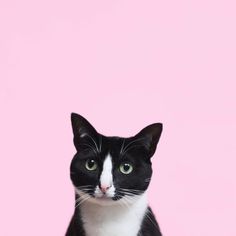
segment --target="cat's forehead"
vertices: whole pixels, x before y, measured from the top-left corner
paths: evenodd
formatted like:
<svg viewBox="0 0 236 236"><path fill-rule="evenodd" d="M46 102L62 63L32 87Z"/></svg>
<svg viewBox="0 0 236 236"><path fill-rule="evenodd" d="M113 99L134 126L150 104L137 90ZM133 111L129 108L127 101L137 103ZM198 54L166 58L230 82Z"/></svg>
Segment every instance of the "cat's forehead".
<svg viewBox="0 0 236 236"><path fill-rule="evenodd" d="M101 136L101 142L102 140L101 146L101 150L108 153L112 154L113 153L119 153L122 149L122 145L124 145L126 141L127 142L126 138L124 138L116 136L110 136L112 137L106 136Z"/></svg>
<svg viewBox="0 0 236 236"><path fill-rule="evenodd" d="M101 153L104 160L107 156L111 156L113 160L116 160L127 157L127 155L124 155L128 149L128 148L132 147L132 143L133 141L132 137L130 138L126 138L115 136L110 137L104 136L102 136L101 141Z"/></svg>

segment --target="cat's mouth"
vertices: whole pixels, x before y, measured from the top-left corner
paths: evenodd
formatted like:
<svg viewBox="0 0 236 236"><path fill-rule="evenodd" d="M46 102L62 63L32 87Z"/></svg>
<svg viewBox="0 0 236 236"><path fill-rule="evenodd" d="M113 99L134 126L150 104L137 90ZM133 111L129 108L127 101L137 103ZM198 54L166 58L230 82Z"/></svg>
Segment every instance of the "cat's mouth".
<svg viewBox="0 0 236 236"><path fill-rule="evenodd" d="M95 196L93 195L94 198L99 201L105 201L103 202L108 201L117 201L121 199L123 197L119 196L105 196L107 195L99 196Z"/></svg>
<svg viewBox="0 0 236 236"><path fill-rule="evenodd" d="M111 206L116 205L118 200L121 199L120 197L116 196L110 196L104 195L100 196L90 195L91 196L88 200L88 202L89 202L96 205L102 206L106 207L104 206Z"/></svg>
<svg viewBox="0 0 236 236"><path fill-rule="evenodd" d="M105 201L103 200L110 200L114 198L115 196L115 195L107 193L103 194L104 193L94 193L93 196L95 199L101 200Z"/></svg>
<svg viewBox="0 0 236 236"><path fill-rule="evenodd" d="M101 203L105 203L114 202L119 200L122 199L123 196L119 194L116 193L116 191L112 192L109 192L103 193L99 191L95 191L93 195L94 200Z"/></svg>
<svg viewBox="0 0 236 236"><path fill-rule="evenodd" d="M119 194L118 196L116 193L112 194L108 194L110 193L106 194L93 195L93 197L99 201L117 201L123 198L123 196Z"/></svg>
<svg viewBox="0 0 236 236"><path fill-rule="evenodd" d="M116 194L116 192L114 186L113 186L106 190L101 189L99 186L96 186L96 187L93 194L96 199L103 200L111 200Z"/></svg>

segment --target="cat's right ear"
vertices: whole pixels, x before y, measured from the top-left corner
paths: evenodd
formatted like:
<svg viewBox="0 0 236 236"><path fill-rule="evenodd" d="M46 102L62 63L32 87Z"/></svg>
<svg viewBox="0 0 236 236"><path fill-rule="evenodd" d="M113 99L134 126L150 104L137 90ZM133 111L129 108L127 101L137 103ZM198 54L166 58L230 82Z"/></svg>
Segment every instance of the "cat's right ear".
<svg viewBox="0 0 236 236"><path fill-rule="evenodd" d="M145 147L148 152L148 156L151 157L154 155L155 151L161 135L163 127L162 123L155 123L148 126L143 129L135 136L137 140L141 140L141 143L143 143Z"/></svg>
<svg viewBox="0 0 236 236"><path fill-rule="evenodd" d="M88 136L92 137L96 139L97 133L97 132L93 126L83 117L80 115L75 113L71 113L71 118L72 128L74 136L74 144L76 148L77 149L78 149L79 143L81 139L87 136Z"/></svg>

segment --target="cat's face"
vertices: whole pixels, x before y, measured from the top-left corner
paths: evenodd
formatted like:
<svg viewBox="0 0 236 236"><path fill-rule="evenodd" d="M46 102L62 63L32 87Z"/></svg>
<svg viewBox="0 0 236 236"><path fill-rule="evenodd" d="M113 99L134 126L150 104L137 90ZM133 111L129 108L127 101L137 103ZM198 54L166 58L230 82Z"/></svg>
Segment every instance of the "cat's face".
<svg viewBox="0 0 236 236"><path fill-rule="evenodd" d="M150 160L154 153L162 131L162 124L159 123L153 124L145 128L136 135L130 138L112 137L107 137L98 133L85 118L79 115L72 113L72 125L74 136L74 142L77 152L72 160L70 170L71 178L77 194L77 201L79 205L84 201L88 200L100 204L113 204L122 199L128 203L134 198L144 193L148 187L152 174L151 162Z"/></svg>

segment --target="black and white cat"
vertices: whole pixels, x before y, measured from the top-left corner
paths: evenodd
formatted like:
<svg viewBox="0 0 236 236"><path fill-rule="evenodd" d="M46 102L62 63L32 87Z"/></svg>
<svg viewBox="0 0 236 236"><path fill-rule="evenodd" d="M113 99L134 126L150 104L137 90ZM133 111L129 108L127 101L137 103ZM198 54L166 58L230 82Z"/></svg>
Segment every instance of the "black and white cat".
<svg viewBox="0 0 236 236"><path fill-rule="evenodd" d="M98 133L88 121L78 114L72 113L71 118L74 137L74 142L77 152L73 158L71 163L70 172L71 179L75 189L75 211L65 236L161 236L160 229L153 213L148 204L146 191L152 176L152 169L150 160L154 153L162 131L162 123L156 123L148 126L140 131L137 135L128 138L114 137L108 137Z"/></svg>

